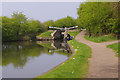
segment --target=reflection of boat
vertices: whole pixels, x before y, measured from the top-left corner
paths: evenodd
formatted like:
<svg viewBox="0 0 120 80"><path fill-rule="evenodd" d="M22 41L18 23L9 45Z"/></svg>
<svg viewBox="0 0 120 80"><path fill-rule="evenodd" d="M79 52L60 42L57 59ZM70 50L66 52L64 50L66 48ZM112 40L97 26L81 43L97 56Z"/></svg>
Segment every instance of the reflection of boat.
<svg viewBox="0 0 120 80"><path fill-rule="evenodd" d="M65 52L66 50L68 54L70 51L70 50L66 41L54 40L50 41L37 41L37 44L39 44L43 46L43 47L47 47L49 51L50 52L61 51Z"/></svg>

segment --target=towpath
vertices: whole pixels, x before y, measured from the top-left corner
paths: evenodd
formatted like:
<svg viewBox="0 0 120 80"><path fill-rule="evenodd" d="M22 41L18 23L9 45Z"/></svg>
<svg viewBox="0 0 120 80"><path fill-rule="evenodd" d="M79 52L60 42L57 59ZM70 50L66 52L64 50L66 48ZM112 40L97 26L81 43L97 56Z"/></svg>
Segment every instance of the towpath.
<svg viewBox="0 0 120 80"><path fill-rule="evenodd" d="M76 40L85 44L86 44L91 47L92 51L92 56L93 57L89 58L89 68L87 78L118 78L118 57L115 56L115 52L111 49L106 47L107 45L112 44L118 42L118 41L107 42L101 43L96 43L89 41L85 39L84 40L84 36L86 32L84 29L83 31L79 33L76 37Z"/></svg>

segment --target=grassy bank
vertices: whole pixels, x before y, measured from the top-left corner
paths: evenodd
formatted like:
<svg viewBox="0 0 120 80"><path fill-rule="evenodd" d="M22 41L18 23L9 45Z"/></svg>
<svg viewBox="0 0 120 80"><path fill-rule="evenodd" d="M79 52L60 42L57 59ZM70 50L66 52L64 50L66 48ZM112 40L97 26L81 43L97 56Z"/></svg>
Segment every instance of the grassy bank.
<svg viewBox="0 0 120 80"><path fill-rule="evenodd" d="M117 45L120 45L120 41L119 43L115 43L107 46L108 48L112 48L114 51L120 55L120 49L118 48L119 46Z"/></svg>
<svg viewBox="0 0 120 80"><path fill-rule="evenodd" d="M110 35L97 37L92 38L94 37L89 37L86 35L83 37L87 40L98 43L103 42L110 41L117 40L117 39Z"/></svg>
<svg viewBox="0 0 120 80"><path fill-rule="evenodd" d="M50 71L45 74L41 75L35 78L84 78L86 75L88 71L88 59L90 56L91 52L91 48L88 46L82 43L77 42L74 38L73 40L69 41L69 42L75 50L75 54L73 55L71 59L66 62L62 63L61 65L56 67L56 68L51 71ZM75 37L79 32L70 32L71 35Z"/></svg>
<svg viewBox="0 0 120 80"><path fill-rule="evenodd" d="M40 37L51 37L51 35L52 31L49 31L42 33L39 35L37 36Z"/></svg>

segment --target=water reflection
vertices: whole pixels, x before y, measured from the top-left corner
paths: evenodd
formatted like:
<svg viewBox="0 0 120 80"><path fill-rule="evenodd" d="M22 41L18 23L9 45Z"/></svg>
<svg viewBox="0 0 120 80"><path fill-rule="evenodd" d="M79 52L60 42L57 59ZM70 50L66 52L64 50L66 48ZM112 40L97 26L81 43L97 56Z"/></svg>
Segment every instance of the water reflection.
<svg viewBox="0 0 120 80"><path fill-rule="evenodd" d="M45 52L45 49L42 47L38 47L38 45L33 44L35 43L25 42L19 42L15 43L17 42L13 42L11 43L3 43L2 50L3 54L2 55L2 65L5 66L6 66L11 63L15 66L13 67L23 67L25 64L29 59L29 57L35 57L40 56L40 51L43 50L41 51Z"/></svg>
<svg viewBox="0 0 120 80"><path fill-rule="evenodd" d="M60 53L60 51L64 53L70 53L71 53L69 48L68 47L67 42L58 40L53 40L55 41L37 41L37 44L39 44L47 48L48 48L48 50L50 53L59 51ZM66 55L68 54L64 54Z"/></svg>
<svg viewBox="0 0 120 80"><path fill-rule="evenodd" d="M37 42L9 42L3 43L2 48L2 59L3 73L3 77L10 78L10 77L12 78L14 77L21 78L19 77L23 78L27 78L34 77L43 73L44 72L48 71L50 69L59 64L70 57L71 55L71 53L69 53L69 50L66 43L65 42L57 41L42 41L44 42L39 41ZM33 70L30 72L28 70L29 69ZM26 74L24 73L28 73L29 72L29 73L30 74Z"/></svg>

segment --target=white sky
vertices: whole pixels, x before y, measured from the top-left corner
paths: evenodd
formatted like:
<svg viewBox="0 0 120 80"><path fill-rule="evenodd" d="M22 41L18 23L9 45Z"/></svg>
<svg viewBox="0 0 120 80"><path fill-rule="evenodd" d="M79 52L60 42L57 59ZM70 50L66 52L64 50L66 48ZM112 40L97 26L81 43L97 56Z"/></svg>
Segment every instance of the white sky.
<svg viewBox="0 0 120 80"><path fill-rule="evenodd" d="M80 3L81 2L3 2L2 5L2 16L6 16L11 17L12 13L18 11L22 11L24 15L25 13L26 17L32 18L36 20L40 20L42 22L49 20L55 20L60 19L65 17L70 16L74 18L77 18L78 14L77 16L77 8L79 7Z"/></svg>
<svg viewBox="0 0 120 80"><path fill-rule="evenodd" d="M0 0L3 2L82 2L86 0L84 0Z"/></svg>
<svg viewBox="0 0 120 80"><path fill-rule="evenodd" d="M91 2L116 2L120 1L120 0L0 0L3 2L82 2L86 1Z"/></svg>

